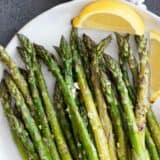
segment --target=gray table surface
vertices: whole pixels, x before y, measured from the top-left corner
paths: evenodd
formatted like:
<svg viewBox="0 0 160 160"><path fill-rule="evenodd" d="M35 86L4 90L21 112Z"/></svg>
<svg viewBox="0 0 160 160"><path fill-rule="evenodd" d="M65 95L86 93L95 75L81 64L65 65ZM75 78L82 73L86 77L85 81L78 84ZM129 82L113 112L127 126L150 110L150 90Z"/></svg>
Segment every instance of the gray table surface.
<svg viewBox="0 0 160 160"><path fill-rule="evenodd" d="M60 3L62 3L69 0L0 0L0 44L5 45L6 45L14 34L24 25L30 20L41 13L42 12ZM159 0L146 0L146 3L149 9L150 10L155 13L159 15L160 15L160 4Z"/></svg>

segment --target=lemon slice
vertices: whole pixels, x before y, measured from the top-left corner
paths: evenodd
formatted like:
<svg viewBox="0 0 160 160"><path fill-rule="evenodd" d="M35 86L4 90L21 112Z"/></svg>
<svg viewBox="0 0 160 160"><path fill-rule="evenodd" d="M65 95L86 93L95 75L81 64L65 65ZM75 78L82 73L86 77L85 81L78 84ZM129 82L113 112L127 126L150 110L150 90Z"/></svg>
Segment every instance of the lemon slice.
<svg viewBox="0 0 160 160"><path fill-rule="evenodd" d="M152 91L151 102L155 102L156 101L159 96L160 98L160 34L153 31L150 34L150 40L151 50L150 59L151 75L151 87Z"/></svg>
<svg viewBox="0 0 160 160"><path fill-rule="evenodd" d="M79 15L73 19L72 23L74 27L85 28L95 29L112 31L117 32L127 33L140 35L144 34L145 28L145 26L143 20L137 13L134 9L123 3L115 0L99 0L88 4L88 5L83 8Z"/></svg>

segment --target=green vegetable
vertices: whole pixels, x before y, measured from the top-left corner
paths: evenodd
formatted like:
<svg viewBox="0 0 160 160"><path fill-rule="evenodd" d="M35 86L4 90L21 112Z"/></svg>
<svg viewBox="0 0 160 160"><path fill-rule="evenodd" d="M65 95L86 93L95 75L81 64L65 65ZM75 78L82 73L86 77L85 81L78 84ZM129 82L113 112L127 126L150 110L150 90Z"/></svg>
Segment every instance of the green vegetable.
<svg viewBox="0 0 160 160"><path fill-rule="evenodd" d="M138 74L139 72L138 63L131 50L130 45L129 47L128 37L126 37L124 41L124 44L125 42L127 47L128 45L128 58L127 60L130 67L130 69L132 73L133 79L135 90L137 90L138 80ZM145 134L148 134L144 136L146 137L145 140L145 141L147 145L148 150L151 151L152 149L152 151L156 150L156 148L154 144L153 140L150 133L149 132L148 126L149 123L146 124L148 125L146 129L148 131L145 131ZM147 113L147 116L150 121L154 121L152 122L154 123L149 125L153 126L158 126L157 125L156 123L156 119L154 115L152 110L151 110L149 106L149 113ZM158 127L155 128L155 127L154 128L154 132L156 132L156 130L159 130ZM151 144L151 140L153 142L153 143L152 142ZM151 155L153 154L152 152ZM156 157L156 154L155 155Z"/></svg>
<svg viewBox="0 0 160 160"><path fill-rule="evenodd" d="M148 149L151 159L152 160L159 160L160 158L158 154L158 152L156 148L156 146L154 142L148 129L149 128L146 128L145 133L146 145Z"/></svg>
<svg viewBox="0 0 160 160"><path fill-rule="evenodd" d="M146 116L150 104L149 103L149 92L150 76L149 63L149 59L147 47L147 42L144 36L139 37L137 36L136 38L138 49L140 60L140 67L138 83L137 88L137 104L135 110L136 119L138 128L143 139L145 139L142 141L145 141Z"/></svg>
<svg viewBox="0 0 160 160"><path fill-rule="evenodd" d="M48 146L49 149L53 159L57 160L61 160L60 159L55 143L51 133L50 130L47 118L45 114L44 108L43 107L41 98L39 94L39 92L37 88L36 79L34 71L34 68L31 57L27 52L25 49L19 47L18 50L22 58L25 63L27 72L28 74L27 78L29 87L31 92L32 97L35 108L35 112L37 117L38 122L36 122L39 127L39 128L42 133L44 142L45 142L46 146Z"/></svg>
<svg viewBox="0 0 160 160"><path fill-rule="evenodd" d="M107 139L105 138L105 134L99 117L97 112L95 103L94 102L93 97L90 90L88 85L86 79L84 71L77 48L77 34L75 29L73 29L71 33L71 46L74 57L75 70L77 78L77 79L82 96L88 115L89 119L93 132L96 145L98 154L100 159L102 160L105 159L110 159L109 149L108 146Z"/></svg>
<svg viewBox="0 0 160 160"><path fill-rule="evenodd" d="M147 124L150 132L155 144L156 144L156 146L160 157L160 136L159 138L160 132L160 128L159 123L158 123L154 114L152 110L151 109L150 107L147 114Z"/></svg>
<svg viewBox="0 0 160 160"><path fill-rule="evenodd" d="M4 70L4 76L0 84L0 97L4 111L8 120L13 137L18 148L22 156L25 160L73 160L135 160L160 160L160 126L153 112L149 101L150 77L148 48L146 36L135 36L139 57L134 56L129 40L130 36L128 34L124 36L117 33L115 35L119 50L119 63L108 55L104 54L105 49L111 41L111 35L97 43L84 33L81 39L78 35L77 29L73 28L70 37L70 44L62 35L59 46L55 46L58 56L52 54L42 46L32 43L28 38L21 34L18 34L21 46L17 48L25 65L25 69L19 68L2 46L0 46L0 61L7 66L8 71ZM40 60L44 62L48 67L56 81L56 85L54 89L54 101L52 102L42 70Z"/></svg>
<svg viewBox="0 0 160 160"><path fill-rule="evenodd" d="M128 45L129 44L125 43L125 39L119 34L116 33L117 42L119 49L119 62L121 70L123 75L123 79L128 90L129 95L133 103L135 103L136 99L136 96L134 95L134 91L133 87L130 82L129 79L127 68L127 61L129 58L128 54L129 55Z"/></svg>
<svg viewBox="0 0 160 160"><path fill-rule="evenodd" d="M16 142L18 142L17 146L20 147L19 150L22 151L22 156L25 155L25 157L28 156L24 159L33 160L38 160L39 158L35 150L34 145L31 140L27 131L24 127L24 125L15 115L13 111L13 107L11 105L11 101L10 96L8 92L5 84L3 80L2 79L0 86L1 93L0 94L1 99L4 111L8 120L9 124L11 128L11 130Z"/></svg>
<svg viewBox="0 0 160 160"><path fill-rule="evenodd" d="M130 70L132 74L132 77L135 90L136 92L138 82L138 78L139 66L137 63L136 57L134 55L129 43L129 36L125 36L127 37L124 37L124 46L126 46L126 50L128 50L127 53L128 53L128 57L127 59Z"/></svg>
<svg viewBox="0 0 160 160"><path fill-rule="evenodd" d="M118 155L118 158L121 160L128 160L127 149L127 138L125 137L126 135L124 128L123 122L121 117L121 113L120 112L119 107L121 107L118 102L113 89L112 86L112 85L106 74L101 69L100 75L101 89L102 87L103 94L105 97L109 107L109 111L111 116L113 128L114 128L116 141L117 147L116 147Z"/></svg>
<svg viewBox="0 0 160 160"><path fill-rule="evenodd" d="M0 60L7 66L12 77L12 78L18 87L19 89L22 93L27 104L31 112L31 115L35 118L33 119L37 119L35 112L35 109L33 104L32 99L30 95L29 88L28 90L28 85L25 79L21 73L21 72L14 61L11 58L5 49L1 46L0 47Z"/></svg>
<svg viewBox="0 0 160 160"><path fill-rule="evenodd" d="M9 73L7 72L6 71L4 77L5 83L12 97L15 99L17 108L21 111L22 117L26 127L29 132L30 135L32 139L37 151L39 154L41 160L52 160L52 158L48 150L43 141L37 126L28 109L28 106L27 106L21 93L13 81Z"/></svg>
<svg viewBox="0 0 160 160"><path fill-rule="evenodd" d="M62 68L61 70L64 76L65 81L67 85L70 90L73 97L75 99L78 106L79 108L79 100L77 96L76 95L76 90L74 82L73 71L73 57L70 46L69 45L63 36L61 38L59 50L57 47L56 50L57 50L62 62ZM84 151L83 147L80 141L78 134L79 131L77 130L76 125L74 120L72 120L71 123L73 130L73 132L77 147L78 150L76 151L78 152L77 154L74 150L74 154L78 155L79 158L86 159L84 158L86 157L82 156ZM69 111L69 106L68 109ZM70 118L70 115L69 116Z"/></svg>
<svg viewBox="0 0 160 160"><path fill-rule="evenodd" d="M66 144L64 136L61 129L55 112L51 101L49 95L48 90L41 71L41 67L39 62L37 61L36 56L35 50L31 42L24 36L19 34L19 38L23 47L24 47L30 57L31 57L32 61L32 66L34 69L34 73L37 80L37 85L40 91L41 95L44 105L48 121L51 127L52 131L52 133L54 137L61 159L66 160L70 160L72 159L70 154L69 151L67 144Z"/></svg>
<svg viewBox="0 0 160 160"><path fill-rule="evenodd" d="M121 100L121 101L125 115L126 119L127 127L128 127L128 131L130 142L132 146L134 152L134 156L138 159L143 160L143 159L147 159L147 154L141 139L141 136L139 135L137 126L136 121L133 110L133 105L130 99L127 88L124 82L122 77L122 73L119 66L113 58L108 55L105 55L104 58L105 58L106 66L107 69L111 74L113 78L117 85L116 87L119 93Z"/></svg>
<svg viewBox="0 0 160 160"><path fill-rule="evenodd" d="M77 148L75 144L74 137L72 131L72 129L70 123L69 117L65 116L67 115L65 106L61 92L57 84L56 84L54 92L54 106L56 109L57 117L60 124L65 137L72 155L75 158L73 159L78 159L78 155L79 156L77 152Z"/></svg>
<svg viewBox="0 0 160 160"><path fill-rule="evenodd" d="M78 111L78 107L72 95L69 90L67 85L63 78L62 74L60 70L60 69L57 64L52 57L52 55L46 50L41 46L37 45L35 45L38 55L44 62L48 67L51 72L56 78L60 88L62 91L65 102L69 107L69 111L71 116L71 119L74 118L77 128L79 131L79 136L84 147L89 160L96 160L98 159L96 150L90 138L88 133L81 116L80 115Z"/></svg>
<svg viewBox="0 0 160 160"><path fill-rule="evenodd" d="M108 144L109 148L110 155L111 159L115 159L116 160L117 158L115 143L113 131L112 124L109 116L107 110L108 107L102 94L99 80L100 78L99 58L103 53L106 46L110 43L111 39L111 37L110 36L105 39L103 39L96 47L92 46L92 51L88 53L90 57L90 61L91 60L89 65L91 76L92 77L90 77L93 88L93 93L95 100L95 102L97 109L105 134ZM86 45L89 45L90 41L89 37L87 41L86 39ZM87 39L87 36L86 37Z"/></svg>

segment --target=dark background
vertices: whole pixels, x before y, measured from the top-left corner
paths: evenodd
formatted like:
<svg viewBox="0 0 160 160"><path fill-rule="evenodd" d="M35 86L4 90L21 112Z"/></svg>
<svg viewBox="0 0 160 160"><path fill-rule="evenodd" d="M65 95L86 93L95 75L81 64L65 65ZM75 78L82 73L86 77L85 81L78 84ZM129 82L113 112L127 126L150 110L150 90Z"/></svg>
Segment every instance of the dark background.
<svg viewBox="0 0 160 160"><path fill-rule="evenodd" d="M60 3L66 2L68 0L0 0L0 44L5 45L6 45L14 34L24 25L30 20L41 13L42 12ZM159 15L160 15L160 4L159 0L146 0L146 3L149 9L150 10Z"/></svg>

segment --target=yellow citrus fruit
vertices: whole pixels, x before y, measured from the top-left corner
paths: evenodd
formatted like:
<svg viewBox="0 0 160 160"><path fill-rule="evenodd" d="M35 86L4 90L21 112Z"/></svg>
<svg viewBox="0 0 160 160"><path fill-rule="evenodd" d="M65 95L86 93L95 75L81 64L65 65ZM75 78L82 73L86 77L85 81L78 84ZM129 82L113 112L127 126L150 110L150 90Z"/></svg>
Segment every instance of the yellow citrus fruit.
<svg viewBox="0 0 160 160"><path fill-rule="evenodd" d="M145 28L144 22L143 20L137 13L134 9L123 3L115 0L99 0L91 3L90 3L83 8L79 15L73 19L72 23L74 27L85 28L95 29L111 31L118 32L134 34L140 35L144 34Z"/></svg>
<svg viewBox="0 0 160 160"><path fill-rule="evenodd" d="M159 96L160 98L160 34L153 31L151 32L150 33L150 40L151 50L150 59L151 75L151 87L152 91L151 102L155 102L156 101Z"/></svg>

